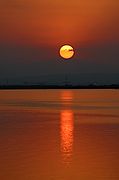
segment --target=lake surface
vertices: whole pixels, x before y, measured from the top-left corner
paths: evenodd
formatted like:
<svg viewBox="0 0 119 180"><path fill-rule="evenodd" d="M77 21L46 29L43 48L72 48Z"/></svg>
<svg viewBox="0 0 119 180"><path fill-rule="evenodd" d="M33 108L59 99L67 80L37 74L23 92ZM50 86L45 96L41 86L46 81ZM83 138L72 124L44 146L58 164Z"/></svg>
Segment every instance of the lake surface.
<svg viewBox="0 0 119 180"><path fill-rule="evenodd" d="M9 90L2 91L0 91L0 180L119 180L119 90Z"/></svg>

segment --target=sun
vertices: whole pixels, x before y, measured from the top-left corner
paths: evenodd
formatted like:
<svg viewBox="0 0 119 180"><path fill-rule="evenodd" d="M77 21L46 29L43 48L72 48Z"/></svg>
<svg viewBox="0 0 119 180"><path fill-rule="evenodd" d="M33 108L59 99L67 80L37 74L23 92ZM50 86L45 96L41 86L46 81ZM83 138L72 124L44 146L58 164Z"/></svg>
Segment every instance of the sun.
<svg viewBox="0 0 119 180"><path fill-rule="evenodd" d="M74 50L72 46L68 45L63 45L60 49L59 53L61 54L59 55L65 59L69 59L72 58L74 54Z"/></svg>

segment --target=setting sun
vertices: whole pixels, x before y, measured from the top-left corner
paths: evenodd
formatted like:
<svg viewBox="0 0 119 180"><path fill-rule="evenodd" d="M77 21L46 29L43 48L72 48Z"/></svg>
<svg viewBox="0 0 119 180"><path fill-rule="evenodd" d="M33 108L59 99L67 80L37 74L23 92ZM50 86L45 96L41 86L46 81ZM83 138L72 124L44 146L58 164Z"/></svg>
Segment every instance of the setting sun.
<svg viewBox="0 0 119 180"><path fill-rule="evenodd" d="M65 45L61 47L60 50L60 56L64 58L64 59L68 59L72 57L74 54L74 48L73 50L72 46L68 45Z"/></svg>

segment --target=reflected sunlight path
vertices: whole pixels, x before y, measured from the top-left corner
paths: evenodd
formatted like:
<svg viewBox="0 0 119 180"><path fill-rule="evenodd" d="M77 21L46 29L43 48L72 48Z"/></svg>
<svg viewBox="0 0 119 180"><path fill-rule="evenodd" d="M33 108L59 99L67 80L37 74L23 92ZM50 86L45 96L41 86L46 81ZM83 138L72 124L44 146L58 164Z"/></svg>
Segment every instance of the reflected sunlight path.
<svg viewBox="0 0 119 180"><path fill-rule="evenodd" d="M69 110L69 106L72 102L73 96L72 97L72 92L68 91L62 91L61 96L62 105L63 104L65 104L65 108L61 111L61 117L60 121L61 123L60 128L61 144L61 151L63 159L62 158L63 163L67 163L67 164L71 163L73 151L73 143L74 139L73 135L74 127L74 115L72 110L70 108ZM67 103L68 104L68 110L67 107Z"/></svg>

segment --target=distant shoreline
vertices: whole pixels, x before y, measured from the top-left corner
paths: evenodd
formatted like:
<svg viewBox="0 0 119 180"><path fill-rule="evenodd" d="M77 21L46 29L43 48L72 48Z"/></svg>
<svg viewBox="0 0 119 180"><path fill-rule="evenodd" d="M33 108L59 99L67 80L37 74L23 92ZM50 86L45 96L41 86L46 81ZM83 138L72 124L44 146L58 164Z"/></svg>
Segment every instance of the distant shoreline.
<svg viewBox="0 0 119 180"><path fill-rule="evenodd" d="M28 89L119 89L119 85L78 85L74 86L68 85L58 85L60 86L56 85L1 85L0 88L0 90L8 90L12 89L10 90L25 89L23 90Z"/></svg>

